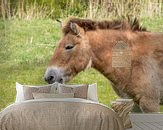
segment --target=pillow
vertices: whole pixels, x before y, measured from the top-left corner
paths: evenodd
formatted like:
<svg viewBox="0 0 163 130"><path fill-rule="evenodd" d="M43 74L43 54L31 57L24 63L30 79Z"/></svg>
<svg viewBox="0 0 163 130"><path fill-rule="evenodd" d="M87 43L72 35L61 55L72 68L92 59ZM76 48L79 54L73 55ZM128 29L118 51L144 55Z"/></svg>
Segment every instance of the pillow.
<svg viewBox="0 0 163 130"><path fill-rule="evenodd" d="M87 96L83 96L88 98L85 99L91 100L97 102L98 102L97 89L97 84L96 83L88 85ZM70 92L74 91L70 89L69 88L75 88L80 87L85 85L83 84L71 85L67 85L63 84L65 85L58 83L58 88L59 90L58 90L60 94L62 92L60 89L60 86L66 87L70 87L68 88L65 88L63 91L64 92L65 91L67 91L67 93ZM77 95L73 96L76 97L76 96Z"/></svg>
<svg viewBox="0 0 163 130"><path fill-rule="evenodd" d="M33 94L33 92L42 93L49 93L53 91L53 93L55 93L58 83L55 83L43 86L34 86L26 85L22 85L17 82L16 83L16 92L17 90L16 101L14 102L20 102L26 100L34 99L32 92Z"/></svg>
<svg viewBox="0 0 163 130"><path fill-rule="evenodd" d="M60 84L59 82L58 87L59 94L60 93L74 93L74 98L80 98L87 99L88 87L88 85L87 84L79 85L70 85Z"/></svg>
<svg viewBox="0 0 163 130"><path fill-rule="evenodd" d="M97 102L98 102L97 89L97 85L95 82L94 84L90 84L88 87L87 99L90 100Z"/></svg>
<svg viewBox="0 0 163 130"><path fill-rule="evenodd" d="M55 94L51 93L33 93L34 100L35 99L48 98L74 98L74 93L63 93L57 94L53 93Z"/></svg>

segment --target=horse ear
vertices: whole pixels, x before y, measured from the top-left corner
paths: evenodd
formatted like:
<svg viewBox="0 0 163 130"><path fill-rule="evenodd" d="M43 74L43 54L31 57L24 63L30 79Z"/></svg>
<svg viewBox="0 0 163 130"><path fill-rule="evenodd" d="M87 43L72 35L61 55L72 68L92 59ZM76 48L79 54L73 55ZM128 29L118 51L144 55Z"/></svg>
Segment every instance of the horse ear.
<svg viewBox="0 0 163 130"><path fill-rule="evenodd" d="M72 22L70 24L70 28L74 34L79 35L80 34L80 30L77 24Z"/></svg>

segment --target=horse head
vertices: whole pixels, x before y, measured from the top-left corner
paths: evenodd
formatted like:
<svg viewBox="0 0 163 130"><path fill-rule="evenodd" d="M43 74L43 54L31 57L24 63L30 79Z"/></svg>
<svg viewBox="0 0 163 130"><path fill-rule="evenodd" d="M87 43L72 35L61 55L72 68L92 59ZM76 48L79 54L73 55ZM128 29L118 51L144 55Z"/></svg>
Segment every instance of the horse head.
<svg viewBox="0 0 163 130"><path fill-rule="evenodd" d="M83 28L79 26L76 23L70 22L65 26L64 25L63 30L64 34L57 47L45 73L44 79L45 77L45 79L48 83L59 82L61 83L69 81L71 79L77 74L81 71L87 68L91 63L91 56L89 42L88 38Z"/></svg>

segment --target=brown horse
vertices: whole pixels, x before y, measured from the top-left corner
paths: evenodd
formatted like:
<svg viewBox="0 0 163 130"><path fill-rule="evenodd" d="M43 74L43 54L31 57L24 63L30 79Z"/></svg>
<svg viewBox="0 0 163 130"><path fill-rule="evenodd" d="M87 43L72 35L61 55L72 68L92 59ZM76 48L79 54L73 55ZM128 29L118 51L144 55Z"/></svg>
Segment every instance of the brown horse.
<svg viewBox="0 0 163 130"><path fill-rule="evenodd" d="M64 82L68 81L74 77L75 75L89 67L92 67L101 72L107 79L111 81L114 89L119 96L123 98L132 98L140 107L143 112L155 112L159 111L159 103L163 103L163 34L159 33L154 33L146 31L146 29L140 26L138 20L125 20L103 21L96 21L85 19L71 18L63 28L63 37L60 41L50 62L45 74L45 79L48 83L59 82Z"/></svg>

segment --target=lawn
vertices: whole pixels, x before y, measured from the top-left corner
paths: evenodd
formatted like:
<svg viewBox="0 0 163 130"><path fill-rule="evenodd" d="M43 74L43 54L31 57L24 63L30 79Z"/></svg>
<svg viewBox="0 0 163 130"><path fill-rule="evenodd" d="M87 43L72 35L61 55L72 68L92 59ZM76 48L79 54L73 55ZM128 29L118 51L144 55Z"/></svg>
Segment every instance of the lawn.
<svg viewBox="0 0 163 130"><path fill-rule="evenodd" d="M55 21L50 19L44 20L21 20L16 19L12 20L8 20L6 21L0 20L0 111L8 105L14 102L16 93L15 88L15 81L19 82L22 84L31 84L37 85L46 84L43 78L43 76L49 60L53 53L57 42L61 36L60 25ZM108 80L98 72L94 69L90 69L82 72L75 77L70 83L77 83L75 84L84 83L92 83L96 82L98 86L98 93L100 102L109 105L109 102L117 98L117 96L113 90ZM149 19L141 19L141 23L148 28L148 30L159 32L163 32L163 18L157 18Z"/></svg>

